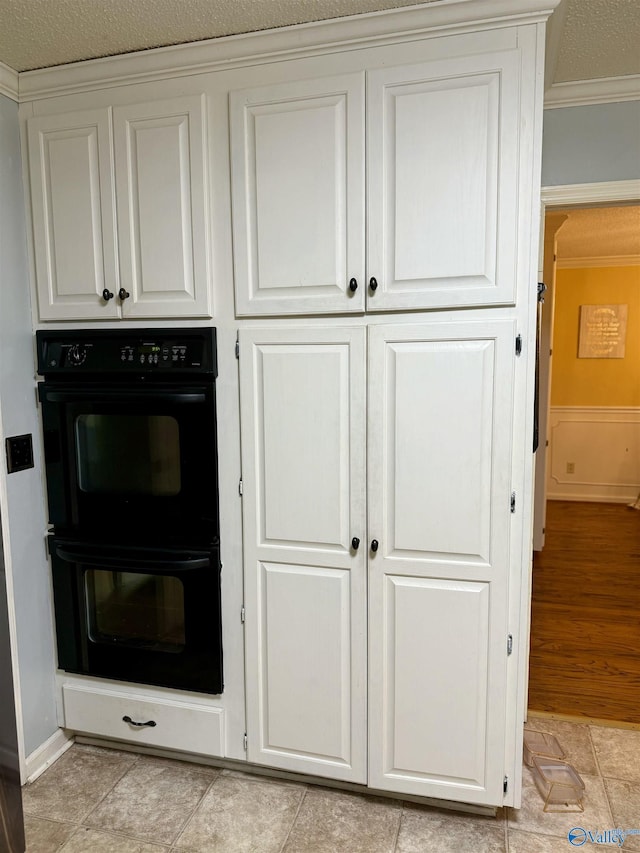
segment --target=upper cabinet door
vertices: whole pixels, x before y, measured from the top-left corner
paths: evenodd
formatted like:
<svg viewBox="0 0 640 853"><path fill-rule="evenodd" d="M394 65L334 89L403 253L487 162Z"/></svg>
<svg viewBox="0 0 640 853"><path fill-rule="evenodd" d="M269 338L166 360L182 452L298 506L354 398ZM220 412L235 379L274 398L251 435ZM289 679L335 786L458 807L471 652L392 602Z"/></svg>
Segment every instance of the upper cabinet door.
<svg viewBox="0 0 640 853"><path fill-rule="evenodd" d="M103 319L118 316L116 298L103 298L104 290L113 295L118 291L113 194L113 169L111 139L111 112L107 108L33 118L28 121L28 150L33 222L34 248L39 320Z"/></svg>
<svg viewBox="0 0 640 853"><path fill-rule="evenodd" d="M123 315L138 318L211 316L209 285L207 222L207 154L205 134L205 96L191 96L139 105L114 108L114 129L121 284L124 289L122 304Z"/></svg>
<svg viewBox="0 0 640 853"><path fill-rule="evenodd" d="M283 84L230 93L234 260L237 315L294 314L363 311L364 298L364 73L356 73L337 77Z"/></svg>
<svg viewBox="0 0 640 853"><path fill-rule="evenodd" d="M519 117L519 51L513 50L369 72L367 89L368 197L367 216L368 282L375 278L377 288L368 287L368 310L447 308L459 306L510 304L515 303L517 233L517 164Z"/></svg>

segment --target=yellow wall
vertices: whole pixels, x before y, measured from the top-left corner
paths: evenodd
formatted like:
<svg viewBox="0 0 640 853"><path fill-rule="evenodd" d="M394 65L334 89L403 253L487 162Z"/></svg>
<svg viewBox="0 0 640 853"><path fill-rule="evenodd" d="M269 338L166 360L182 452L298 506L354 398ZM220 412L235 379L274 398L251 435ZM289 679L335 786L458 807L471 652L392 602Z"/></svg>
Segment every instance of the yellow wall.
<svg viewBox="0 0 640 853"><path fill-rule="evenodd" d="M564 406L640 407L640 266L625 267L605 267L581 269L558 269L556 275L555 315L553 345L551 406ZM628 304L628 316L625 357L621 359L603 358L577 358L580 306L586 304Z"/></svg>

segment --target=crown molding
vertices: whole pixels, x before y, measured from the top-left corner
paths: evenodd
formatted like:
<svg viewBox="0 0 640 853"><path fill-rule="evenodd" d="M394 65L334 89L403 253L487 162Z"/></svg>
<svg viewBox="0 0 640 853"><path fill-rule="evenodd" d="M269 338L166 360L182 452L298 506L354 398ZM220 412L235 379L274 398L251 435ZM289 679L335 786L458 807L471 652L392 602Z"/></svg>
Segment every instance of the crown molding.
<svg viewBox="0 0 640 853"><path fill-rule="evenodd" d="M553 84L544 94L544 109L564 108L568 107L636 100L640 100L640 74L617 77L601 78L596 79Z"/></svg>
<svg viewBox="0 0 640 853"><path fill-rule="evenodd" d="M204 73L262 61L304 57L354 47L376 46L390 39L404 38L411 40L450 33L493 28L510 24L545 22L560 0L437 0L435 2L245 34L212 39L91 60L20 73L20 103L56 95L71 94L135 82L139 83Z"/></svg>
<svg viewBox="0 0 640 853"><path fill-rule="evenodd" d="M640 265L640 255L619 255L615 256L563 258L558 258L555 266L559 269L581 269L592 268L615 267L623 267L636 266Z"/></svg>
<svg viewBox="0 0 640 853"><path fill-rule="evenodd" d="M0 63L0 94L4 95L15 101L19 101L18 92L19 77L18 72L1 62Z"/></svg>
<svg viewBox="0 0 640 853"><path fill-rule="evenodd" d="M548 206L584 204L593 204L622 201L640 201L640 180L624 180L626 181L603 182L584 184L563 185L543 187L541 191L541 201Z"/></svg>

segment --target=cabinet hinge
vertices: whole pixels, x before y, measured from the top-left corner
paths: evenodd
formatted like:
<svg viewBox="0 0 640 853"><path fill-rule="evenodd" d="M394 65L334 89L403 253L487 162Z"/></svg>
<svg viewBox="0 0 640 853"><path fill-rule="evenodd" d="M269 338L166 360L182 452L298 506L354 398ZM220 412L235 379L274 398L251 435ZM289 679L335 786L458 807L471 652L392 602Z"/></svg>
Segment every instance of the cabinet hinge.
<svg viewBox="0 0 640 853"><path fill-rule="evenodd" d="M243 742L243 747L245 751L247 751L248 745L248 738L246 733L244 733Z"/></svg>
<svg viewBox="0 0 640 853"><path fill-rule="evenodd" d="M240 497L241 496L243 496L243 481L240 477L238 489Z"/></svg>
<svg viewBox="0 0 640 853"><path fill-rule="evenodd" d="M241 623L245 624L245 615L246 617L245 607L243 606L242 605L240 614L241 622Z"/></svg>
<svg viewBox="0 0 640 853"><path fill-rule="evenodd" d="M512 654L513 650L513 638L512 634L508 634L507 641L507 655L509 656Z"/></svg>
<svg viewBox="0 0 640 853"><path fill-rule="evenodd" d="M516 511L516 493L514 490L511 494L510 501L510 509L511 513L515 513Z"/></svg>
<svg viewBox="0 0 640 853"><path fill-rule="evenodd" d="M503 793L507 795L508 789L508 776L505 775L503 781Z"/></svg>
<svg viewBox="0 0 640 853"><path fill-rule="evenodd" d="M521 334L516 335L515 344L515 352L516 356L520 356L522 352L522 338Z"/></svg>
<svg viewBox="0 0 640 853"><path fill-rule="evenodd" d="M236 359L239 359L240 350L239 337L237 337L235 344L235 355Z"/></svg>
<svg viewBox="0 0 640 853"><path fill-rule="evenodd" d="M544 295L548 287L542 282L538 282L537 287L537 299L539 303L544 303Z"/></svg>

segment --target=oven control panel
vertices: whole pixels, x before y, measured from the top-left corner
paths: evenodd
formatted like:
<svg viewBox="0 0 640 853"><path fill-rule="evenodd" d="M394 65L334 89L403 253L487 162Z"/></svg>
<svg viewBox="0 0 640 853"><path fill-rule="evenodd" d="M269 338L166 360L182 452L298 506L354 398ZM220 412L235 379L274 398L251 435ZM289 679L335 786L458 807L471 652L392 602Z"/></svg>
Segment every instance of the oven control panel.
<svg viewBox="0 0 640 853"><path fill-rule="evenodd" d="M138 374L171 374L178 371L201 374L217 374L216 349L216 330L212 328L197 329L139 330L129 333L112 330L104 330L53 332L43 330L36 333L37 342L38 370L40 374L72 375L93 373Z"/></svg>

